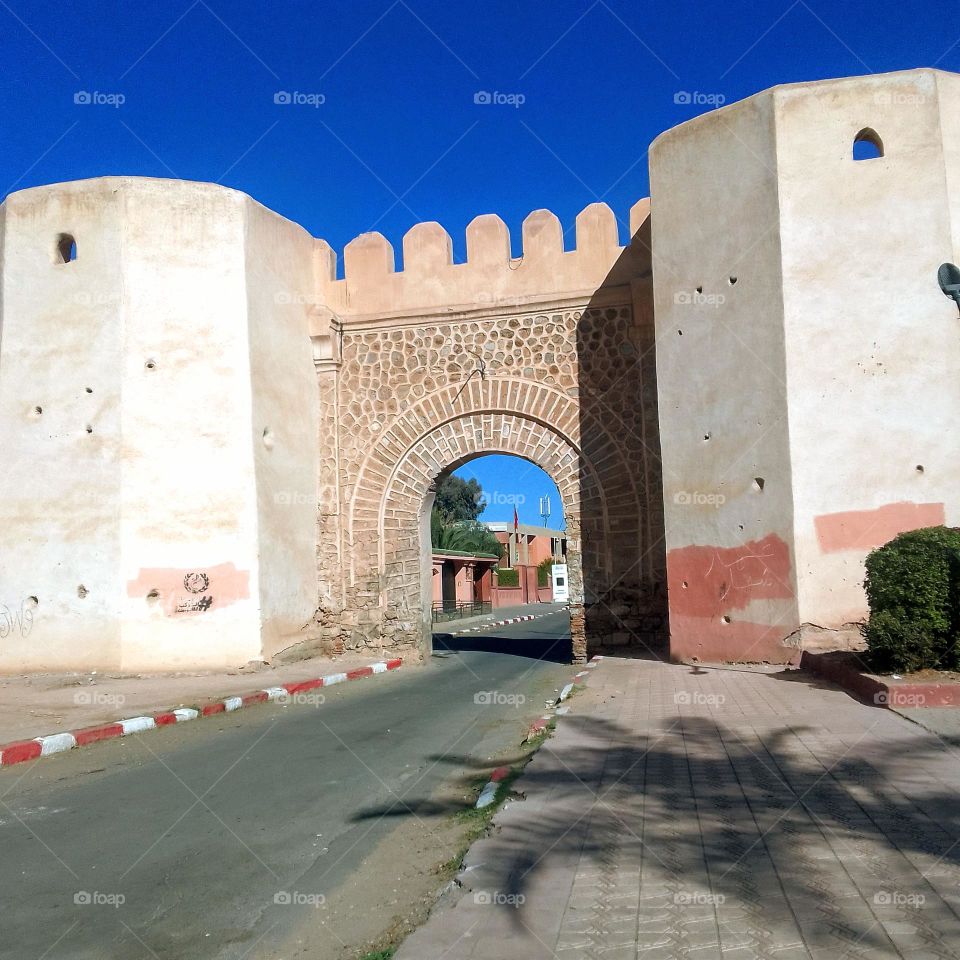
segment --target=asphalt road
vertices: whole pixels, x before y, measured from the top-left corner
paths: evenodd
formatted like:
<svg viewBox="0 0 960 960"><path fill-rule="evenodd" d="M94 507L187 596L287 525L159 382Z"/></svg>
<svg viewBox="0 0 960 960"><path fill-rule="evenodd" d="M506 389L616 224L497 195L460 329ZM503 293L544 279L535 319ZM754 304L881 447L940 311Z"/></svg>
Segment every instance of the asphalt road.
<svg viewBox="0 0 960 960"><path fill-rule="evenodd" d="M565 613L438 644L430 664L320 691L325 701L284 706L272 704L98 745L0 771L0 957L12 960L252 959L287 941L321 897L331 897L393 829L451 780L469 778L490 769L486 757L516 746L525 728L569 675L569 626Z"/></svg>

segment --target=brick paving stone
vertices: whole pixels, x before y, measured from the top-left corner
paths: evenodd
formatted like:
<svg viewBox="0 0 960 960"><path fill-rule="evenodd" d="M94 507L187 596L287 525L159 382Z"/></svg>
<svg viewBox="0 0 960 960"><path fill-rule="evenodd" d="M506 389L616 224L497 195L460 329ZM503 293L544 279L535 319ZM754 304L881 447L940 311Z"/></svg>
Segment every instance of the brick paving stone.
<svg viewBox="0 0 960 960"><path fill-rule="evenodd" d="M886 710L868 706L795 672L687 666L607 658L593 673L588 690L572 701L573 709L514 786L526 799L509 805L495 817L496 829L469 851L459 901L437 912L402 945L396 960L547 958L551 960L755 960L874 960L878 958L960 958L960 753L951 741ZM477 890L511 895L512 904L476 903Z"/></svg>

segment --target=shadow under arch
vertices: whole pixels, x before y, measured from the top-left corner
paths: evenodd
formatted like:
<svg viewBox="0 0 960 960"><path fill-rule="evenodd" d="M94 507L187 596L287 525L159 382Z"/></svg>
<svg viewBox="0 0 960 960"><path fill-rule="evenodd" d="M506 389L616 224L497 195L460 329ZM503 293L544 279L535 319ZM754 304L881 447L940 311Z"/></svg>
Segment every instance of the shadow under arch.
<svg viewBox="0 0 960 960"><path fill-rule="evenodd" d="M648 654L656 659L666 654L668 637L666 556L653 299L650 209L649 201L638 203L631 212L631 238L577 320L576 336L583 464L596 463L610 456L609 447L613 442L620 470L610 471L603 477L606 511L595 510L592 503L585 501L581 516L585 625L589 652ZM604 424L604 431L594 429L596 423Z"/></svg>

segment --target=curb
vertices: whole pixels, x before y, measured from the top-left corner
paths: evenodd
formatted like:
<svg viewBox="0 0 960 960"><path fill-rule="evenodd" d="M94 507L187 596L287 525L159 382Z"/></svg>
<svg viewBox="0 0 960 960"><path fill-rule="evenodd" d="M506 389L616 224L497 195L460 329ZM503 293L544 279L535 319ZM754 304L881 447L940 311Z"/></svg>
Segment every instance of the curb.
<svg viewBox="0 0 960 960"><path fill-rule="evenodd" d="M803 651L800 663L801 668L824 678L875 705L889 709L901 708L952 707L960 706L960 684L936 683L917 683L892 681L860 671L849 658L838 658L829 653L819 654Z"/></svg>
<svg viewBox="0 0 960 960"><path fill-rule="evenodd" d="M248 694L231 696L195 707L182 707L65 732L0 745L0 766L6 766L55 754L101 741L228 712L270 701L280 701L300 693L382 673L399 668L402 664L402 657L376 663L349 671L254 691Z"/></svg>
<svg viewBox="0 0 960 960"><path fill-rule="evenodd" d="M490 775L490 779L481 791L475 804L475 809L481 809L489 805L494 801L500 782L511 773L511 767L502 766L495 769ZM604 658L599 655L593 657L583 670L576 674L570 683L564 686L557 703L559 703L567 698L575 685L583 683L590 673ZM545 730L555 715L545 714L532 723L523 742L529 742ZM560 708L565 712L570 708Z"/></svg>
<svg viewBox="0 0 960 960"><path fill-rule="evenodd" d="M490 775L490 779L481 792L475 804L475 809L481 809L489 805L494 801L500 782L510 774L511 770L508 766L503 766L495 769Z"/></svg>
<svg viewBox="0 0 960 960"><path fill-rule="evenodd" d="M567 607L561 607L559 610L547 611L541 613L526 615L499 620L467 628L457 631L449 631L449 635L456 636L468 633L484 631L496 627L516 623L529 621L561 612Z"/></svg>

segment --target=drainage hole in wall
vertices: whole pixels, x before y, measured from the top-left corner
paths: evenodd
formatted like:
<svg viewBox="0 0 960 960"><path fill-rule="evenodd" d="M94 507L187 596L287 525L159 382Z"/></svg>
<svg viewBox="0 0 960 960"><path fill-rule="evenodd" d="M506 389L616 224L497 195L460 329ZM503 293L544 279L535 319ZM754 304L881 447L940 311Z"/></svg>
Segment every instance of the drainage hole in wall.
<svg viewBox="0 0 960 960"><path fill-rule="evenodd" d="M147 603L154 604L159 600L160 596L158 589L151 589L146 596Z"/></svg>
<svg viewBox="0 0 960 960"><path fill-rule="evenodd" d="M735 285L738 281L738 277L736 276L731 276L727 279L730 286Z"/></svg>
<svg viewBox="0 0 960 960"><path fill-rule="evenodd" d="M712 434L708 432L708 433L704 434L703 439L706 442L710 440L712 435Z"/></svg>
<svg viewBox="0 0 960 960"><path fill-rule="evenodd" d="M82 599L86 597L89 592L85 586L82 584L77 587L77 593L78 597Z"/></svg>
<svg viewBox="0 0 960 960"><path fill-rule="evenodd" d="M688 587L688 582L684 580L683 582L682 580L682 587L683 589L687 589Z"/></svg>
<svg viewBox="0 0 960 960"><path fill-rule="evenodd" d="M738 524L738 527L739 531L743 531L744 529L744 525L742 524Z"/></svg>
<svg viewBox="0 0 960 960"><path fill-rule="evenodd" d="M756 477L754 480L754 487L757 491L762 492L764 488L765 484L764 478L760 477Z"/></svg>
<svg viewBox="0 0 960 960"><path fill-rule="evenodd" d="M33 416L38 417L42 415L43 411L41 406L38 405L33 407L31 412Z"/></svg>
<svg viewBox="0 0 960 960"><path fill-rule="evenodd" d="M264 446L268 449L273 449L274 445L274 437L272 432L268 427L264 427L262 437Z"/></svg>
<svg viewBox="0 0 960 960"><path fill-rule="evenodd" d="M924 466L921 464L917 464L915 470L919 473L924 473Z"/></svg>
<svg viewBox="0 0 960 960"><path fill-rule="evenodd" d="M86 386L85 391L87 394L91 394L93 393L93 389L89 387L87 387Z"/></svg>
<svg viewBox="0 0 960 960"><path fill-rule="evenodd" d="M145 363L145 368L152 371L156 368L157 364L154 359L148 359Z"/></svg>
<svg viewBox="0 0 960 960"><path fill-rule="evenodd" d="M88 434L92 434L93 433L93 429L92 425L87 424L85 428L85 432Z"/></svg>
<svg viewBox="0 0 960 960"><path fill-rule="evenodd" d="M678 333L679 336L683 336L683 331L678 329L677 333Z"/></svg>
<svg viewBox="0 0 960 960"><path fill-rule="evenodd" d="M38 598L32 595L26 598L25 604L28 608L32 609L38 607Z"/></svg>
<svg viewBox="0 0 960 960"><path fill-rule="evenodd" d="M722 622L726 624L730 624L731 620L730 616L726 615L725 614L722 618Z"/></svg>
<svg viewBox="0 0 960 960"><path fill-rule="evenodd" d="M703 287L701 286L697 286L696 289L696 293L698 294L702 294L703 292Z"/></svg>

